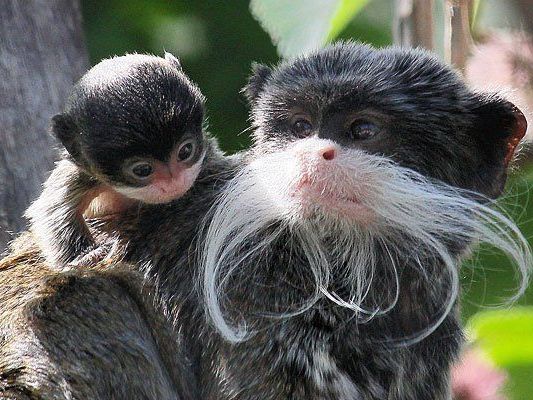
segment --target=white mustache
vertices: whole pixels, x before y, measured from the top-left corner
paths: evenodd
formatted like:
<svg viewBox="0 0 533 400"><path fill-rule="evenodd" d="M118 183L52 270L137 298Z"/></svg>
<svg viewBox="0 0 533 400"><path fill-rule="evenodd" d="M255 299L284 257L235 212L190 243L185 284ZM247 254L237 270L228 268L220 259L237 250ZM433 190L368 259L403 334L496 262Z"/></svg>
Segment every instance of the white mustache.
<svg viewBox="0 0 533 400"><path fill-rule="evenodd" d="M205 219L203 233L199 245L200 265L203 272L203 289L205 309L213 324L223 337L232 342L244 341L250 333L245 326L235 326L224 316L223 305L229 277L236 273L247 274L247 262L275 242L282 232L290 231L293 244L303 249L315 282L314 294L297 311L280 314L280 318L289 318L310 308L320 299L328 299L340 306L351 309L363 322L387 313L395 307L400 291L398 269L402 256L418 251L420 256L410 257L424 280L432 282L423 263L429 259L443 264L448 275L450 289L440 308L440 313L430 325L421 331L402 338L402 344L415 343L430 335L443 321L452 309L459 292L459 256L450 250L449 242L485 243L501 251L512 261L520 275L520 283L510 301L519 297L527 288L532 260L530 247L517 226L488 200L485 205L473 200L481 195L430 180L412 170L399 166L387 158L368 154L362 151L343 149L325 175L321 175L319 166L301 159L301 155L327 142L320 139L304 139L285 150L261 156L248 164L229 182ZM373 216L372 220L361 223L357 219L317 203L302 205L302 198L294 193L304 174L312 177L313 184L323 185L324 195L357 196L358 203ZM377 260L376 248L381 248L380 260L386 259L386 266L395 284L383 297L391 302L370 307L364 303L372 289ZM332 272L342 266L346 269L337 278L352 289L346 300L328 289ZM334 237L339 240L327 241L327 237Z"/></svg>

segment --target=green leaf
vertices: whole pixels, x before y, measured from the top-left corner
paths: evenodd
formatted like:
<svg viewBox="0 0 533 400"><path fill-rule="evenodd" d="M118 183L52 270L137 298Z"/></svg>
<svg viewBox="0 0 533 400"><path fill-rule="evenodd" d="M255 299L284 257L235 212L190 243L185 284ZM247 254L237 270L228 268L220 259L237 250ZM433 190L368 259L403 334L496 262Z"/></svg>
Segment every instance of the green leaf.
<svg viewBox="0 0 533 400"><path fill-rule="evenodd" d="M533 306L527 307L516 307L505 310L496 310L484 311L476 314L468 321L467 328L467 332L472 338L492 359L496 363L501 366L533 365Z"/></svg>
<svg viewBox="0 0 533 400"><path fill-rule="evenodd" d="M291 57L307 53L324 45L327 41L335 38L357 13L367 4L369 0L251 0L250 5L251 12L260 23L264 30L269 34L279 53L283 57Z"/></svg>
<svg viewBox="0 0 533 400"><path fill-rule="evenodd" d="M348 24L367 4L370 0L340 0L338 8L331 22L330 31L328 35L328 40L332 40L336 38Z"/></svg>

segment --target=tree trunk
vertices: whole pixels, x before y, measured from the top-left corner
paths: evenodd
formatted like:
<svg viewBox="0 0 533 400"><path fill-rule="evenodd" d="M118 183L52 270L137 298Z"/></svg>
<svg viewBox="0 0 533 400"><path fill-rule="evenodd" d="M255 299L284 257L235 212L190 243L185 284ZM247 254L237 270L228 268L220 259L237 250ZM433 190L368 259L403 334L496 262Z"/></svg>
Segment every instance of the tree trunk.
<svg viewBox="0 0 533 400"><path fill-rule="evenodd" d="M5 248L13 233L23 230L27 224L22 216L29 203L41 192L41 185L51 169L57 153L55 140L47 133L50 117L62 109L71 86L88 67L88 59L84 39L80 6L78 0L3 0L0 9L0 252Z"/></svg>

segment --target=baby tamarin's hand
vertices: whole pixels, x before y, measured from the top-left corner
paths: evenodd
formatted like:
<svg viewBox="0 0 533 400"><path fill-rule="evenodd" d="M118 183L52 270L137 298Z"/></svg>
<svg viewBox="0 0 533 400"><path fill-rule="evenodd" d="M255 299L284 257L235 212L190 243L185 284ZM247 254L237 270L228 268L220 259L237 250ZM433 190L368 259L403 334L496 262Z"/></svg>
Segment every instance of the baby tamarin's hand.
<svg viewBox="0 0 533 400"><path fill-rule="evenodd" d="M84 255L79 256L78 258L72 261L69 265L75 267L88 267L93 266L98 263L103 261L108 258L112 255L116 247L116 243L112 242L105 242L95 248Z"/></svg>

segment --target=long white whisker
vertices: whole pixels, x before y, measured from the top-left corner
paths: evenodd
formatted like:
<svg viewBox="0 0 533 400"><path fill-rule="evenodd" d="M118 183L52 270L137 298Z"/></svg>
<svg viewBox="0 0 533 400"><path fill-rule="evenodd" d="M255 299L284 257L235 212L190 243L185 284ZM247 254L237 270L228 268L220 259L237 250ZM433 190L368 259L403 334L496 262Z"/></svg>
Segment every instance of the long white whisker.
<svg viewBox="0 0 533 400"><path fill-rule="evenodd" d="M312 175L313 167L302 167L291 148L258 157L243 167L228 184L206 218L198 244L199 261L203 272L203 290L206 313L223 337L234 342L245 340L247 333L243 326L233 327L224 310L231 311L231 299L226 295L229 290L256 297L263 305L287 312L261 314L273 318L291 318L306 311L322 299L333 302L336 306L352 310L361 324L393 312L404 293L400 276L402 269L409 267L416 273L435 306L435 315L430 315L431 324L392 341L400 345L410 345L426 338L446 319L457 300L459 292L459 265L471 244L485 243L499 250L514 263L520 283L510 302L522 295L528 285L532 260L530 247L518 228L509 218L495 208L495 203L474 193L431 180L412 170L399 166L389 159L356 150L348 150L339 155L332 179ZM329 197L334 191L346 198L356 198L373 217L364 223L352 220L319 204L307 204L297 195L303 178L306 184L317 185L320 196ZM302 298L297 300L289 294L274 299L262 298L264 293L246 283L248 274L260 274L267 270L279 271L292 269L290 288L305 287ZM281 265L271 264L272 252L286 252L287 256ZM304 275L312 280L304 284ZM340 293L348 292L345 298Z"/></svg>

